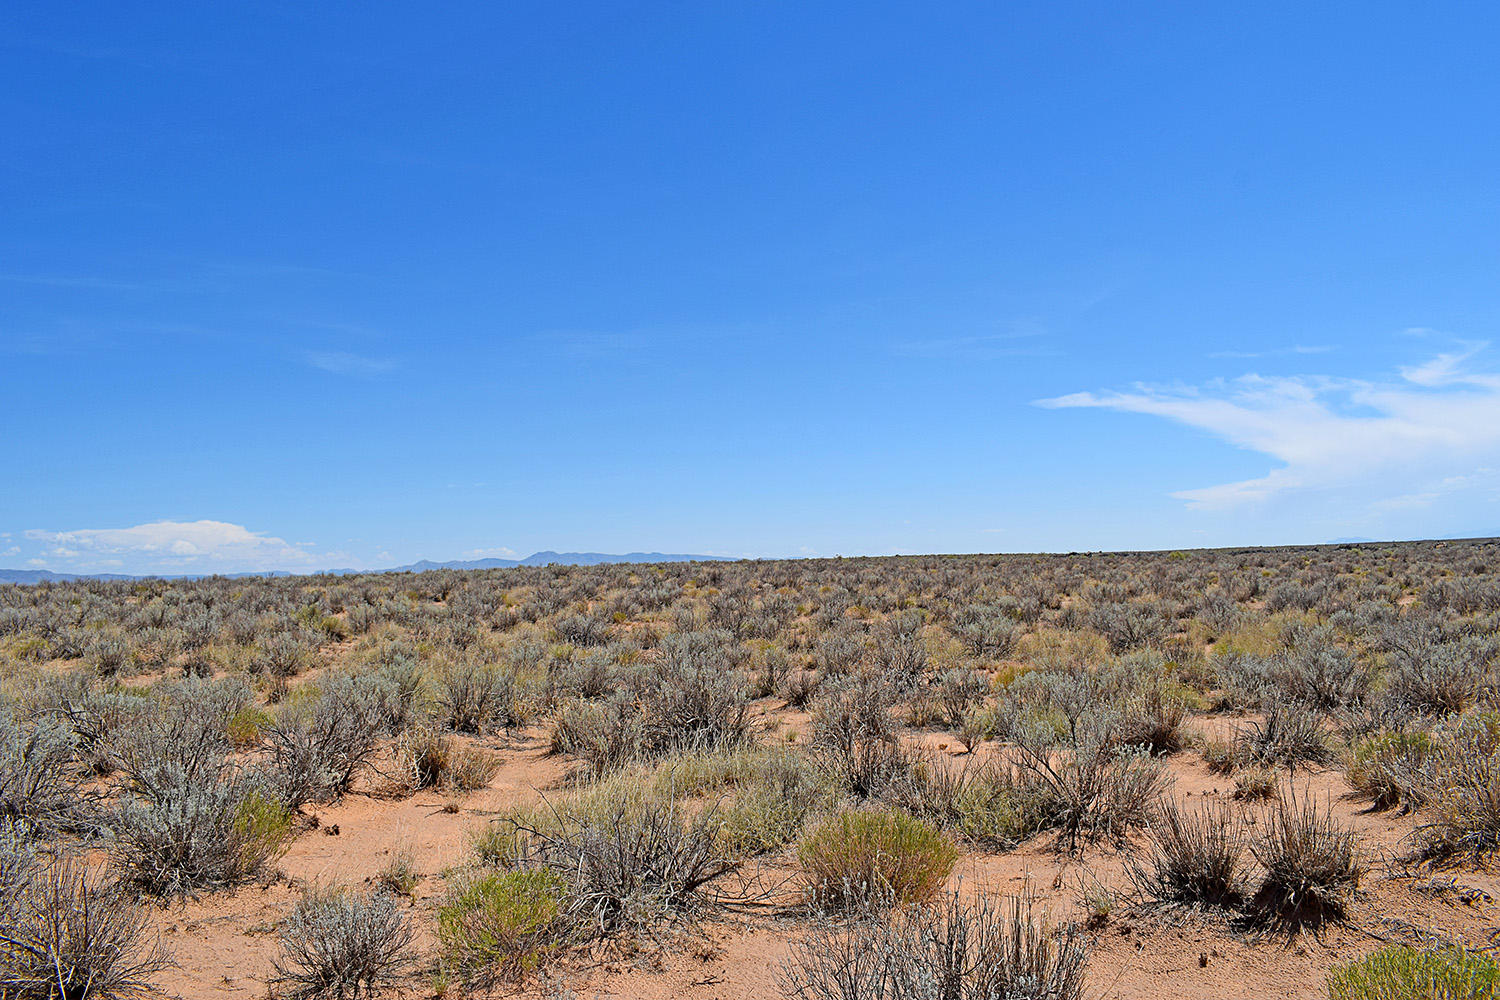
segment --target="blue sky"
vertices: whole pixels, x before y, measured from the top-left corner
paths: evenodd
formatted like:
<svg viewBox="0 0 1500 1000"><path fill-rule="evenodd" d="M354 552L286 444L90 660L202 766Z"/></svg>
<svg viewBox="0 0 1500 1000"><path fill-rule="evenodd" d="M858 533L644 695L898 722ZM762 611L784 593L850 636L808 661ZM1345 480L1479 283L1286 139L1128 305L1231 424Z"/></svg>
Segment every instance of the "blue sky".
<svg viewBox="0 0 1500 1000"><path fill-rule="evenodd" d="M0 14L0 457L0 565L71 571L187 572L362 566L560 549L775 556L1266 544L1500 532L1500 191L1500 71L1492 55L1500 13L1485 4L782 4L133 5L68 13L51 4L11 3Z"/></svg>

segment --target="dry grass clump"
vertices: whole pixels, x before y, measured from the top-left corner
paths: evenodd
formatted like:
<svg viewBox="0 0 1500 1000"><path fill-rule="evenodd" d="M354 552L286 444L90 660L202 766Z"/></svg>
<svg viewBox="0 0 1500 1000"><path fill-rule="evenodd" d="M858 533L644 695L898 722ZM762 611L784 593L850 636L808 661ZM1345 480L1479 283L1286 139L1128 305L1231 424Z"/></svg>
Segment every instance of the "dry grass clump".
<svg viewBox="0 0 1500 1000"><path fill-rule="evenodd" d="M1364 872L1354 832L1340 824L1329 808L1321 808L1308 796L1299 801L1290 793L1278 799L1250 840L1250 850L1264 871L1250 907L1255 917L1290 927L1313 926L1341 917Z"/></svg>
<svg viewBox="0 0 1500 1000"><path fill-rule="evenodd" d="M810 817L833 810L844 799L837 778L805 752L793 747L765 747L747 745L710 751L692 752L663 759L650 779L654 793L665 796L717 796L713 814L721 846L732 856L742 857L773 851L797 840Z"/></svg>
<svg viewBox="0 0 1500 1000"><path fill-rule="evenodd" d="M450 736L424 729L413 729L397 739L394 752L402 781L412 790L434 787L455 791L469 791L486 787L500 768L500 758L495 754Z"/></svg>
<svg viewBox="0 0 1500 1000"><path fill-rule="evenodd" d="M167 954L149 934L150 921L142 907L117 885L90 871L83 862L65 855L43 864L13 829L0 832L0 878L6 893L0 904L0 996L22 1000L136 1000L157 994L151 977L172 963Z"/></svg>
<svg viewBox="0 0 1500 1000"><path fill-rule="evenodd" d="M1127 861L1127 876L1146 900L1155 904L1210 907L1241 913L1250 924L1280 926L1294 931L1342 918L1349 899L1364 873L1354 833L1337 822L1330 810L1289 793L1279 798L1250 834L1236 810L1224 804L1189 812L1169 802L1156 813L1147 831L1147 844ZM1246 850L1259 865L1258 873L1252 872Z"/></svg>
<svg viewBox="0 0 1500 1000"><path fill-rule="evenodd" d="M390 894L397 896L411 897L421 877L416 867L413 848L408 844L396 849L387 863L375 877L375 884Z"/></svg>
<svg viewBox="0 0 1500 1000"><path fill-rule="evenodd" d="M904 905L929 901L943 885L957 860L957 852L951 841L936 827L900 812L861 810L842 813L826 820L800 844L797 856L805 888L811 900L819 907L830 909L862 909L874 904Z"/></svg>
<svg viewBox="0 0 1500 1000"><path fill-rule="evenodd" d="M1264 766L1282 766L1293 768L1305 763L1326 763L1334 757L1328 743L1323 720L1317 713L1295 702L1272 705L1263 722L1254 722L1237 734L1235 744L1235 760L1238 765L1256 764Z"/></svg>
<svg viewBox="0 0 1500 1000"><path fill-rule="evenodd" d="M798 1000L941 1000L977 998L1013 1000L1079 1000L1084 994L1084 974L1088 960L1088 946L1073 927L1052 928L1030 895L998 897L983 895L967 901L954 892L933 906L904 908L887 920L861 922L847 928L829 924L814 930L794 945L792 957L783 963L778 978L784 996Z"/></svg>
<svg viewBox="0 0 1500 1000"><path fill-rule="evenodd" d="M1379 735L1356 748L1348 769L1350 783L1373 796L1377 805L1400 804L1403 808L1430 807L1429 819L1415 830L1416 853L1425 859L1449 863L1490 854L1500 847L1500 717L1492 712L1479 712L1456 718L1429 733L1414 731Z"/></svg>
<svg viewBox="0 0 1500 1000"><path fill-rule="evenodd" d="M1354 747L1345 770L1346 779L1353 788L1370 796L1376 809L1398 807L1405 813L1424 804L1431 793L1432 780L1431 769L1437 748L1432 735L1420 730L1383 733L1366 739Z"/></svg>
<svg viewBox="0 0 1500 1000"><path fill-rule="evenodd" d="M1000 757L977 761L966 756L958 765L939 752L916 756L909 767L890 783L882 797L886 802L970 842L996 848L1006 849L1053 824L1057 802L1044 783L1037 781L1031 773Z"/></svg>
<svg viewBox="0 0 1500 1000"><path fill-rule="evenodd" d="M1278 778L1275 769L1262 766L1252 766L1238 773L1235 777L1235 789L1232 797L1239 800L1254 801L1271 799L1277 794Z"/></svg>
<svg viewBox="0 0 1500 1000"><path fill-rule="evenodd" d="M1133 857L1126 868L1130 879L1150 899L1159 903L1235 907L1243 900L1247 883L1244 826L1230 808L1223 806L1187 812L1170 800L1159 809L1148 828L1148 845L1143 856Z"/></svg>
<svg viewBox="0 0 1500 1000"><path fill-rule="evenodd" d="M1087 734L1071 747L1058 747L1038 738L1024 737L1017 739L1016 764L1029 773L1050 801L1046 812L1052 825L1060 831L1060 843L1071 851L1082 841L1121 837L1129 830L1145 825L1170 780L1165 770L1144 748L1115 747L1097 734Z"/></svg>

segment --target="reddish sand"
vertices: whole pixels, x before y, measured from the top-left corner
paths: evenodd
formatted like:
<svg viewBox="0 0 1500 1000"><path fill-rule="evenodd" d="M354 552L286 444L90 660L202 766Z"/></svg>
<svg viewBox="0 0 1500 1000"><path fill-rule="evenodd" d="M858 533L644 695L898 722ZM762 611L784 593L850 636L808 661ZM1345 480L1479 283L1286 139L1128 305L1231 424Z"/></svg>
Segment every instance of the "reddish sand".
<svg viewBox="0 0 1500 1000"><path fill-rule="evenodd" d="M1332 964L1362 955L1387 941L1419 941L1429 936L1486 946L1496 932L1500 886L1489 872L1471 867L1435 874L1439 882L1453 880L1457 890L1436 891L1427 871L1414 878L1392 862L1420 819L1370 810L1352 794L1337 769L1296 773L1297 791L1315 795L1360 833L1369 869L1346 922L1295 937L1239 932L1212 916L1150 912L1123 905L1087 934L1094 948L1089 971L1090 996L1100 998L1324 998L1324 975ZM276 949L275 928L308 882L358 884L373 877L403 845L411 847L422 878L411 903L426 971L413 975L402 992L409 996L433 996L433 906L443 890L442 871L463 861L471 835L494 811L558 790L569 772L569 762L549 755L540 730L513 738L484 740L504 761L489 787L456 799L431 791L404 798L359 793L315 810L319 828L303 831L279 864L279 876L270 885L214 895L157 911L161 930L179 965L158 980L170 994L191 998L265 994ZM578 956L557 973L578 996L725 999L777 997L776 972L807 919L775 905L759 905L714 917L668 947L637 956ZM1058 920L1084 920L1078 886L1088 879L1125 891L1124 858L1115 847L1092 847L1077 856L1059 854L1045 835L1004 853L964 852L951 881L962 888L1009 892L1031 886ZM1170 759L1175 794L1186 802L1230 800L1234 781L1211 773L1196 752L1185 751ZM1205 718L1193 724L1218 736L1238 723L1233 719ZM806 716L773 711L781 731L803 729ZM763 862L768 885L785 876L786 859ZM956 752L957 740L928 733L922 742ZM532 997L550 995L532 981L518 995ZM1261 807L1234 805L1253 819ZM450 800L460 803L457 813L444 811Z"/></svg>

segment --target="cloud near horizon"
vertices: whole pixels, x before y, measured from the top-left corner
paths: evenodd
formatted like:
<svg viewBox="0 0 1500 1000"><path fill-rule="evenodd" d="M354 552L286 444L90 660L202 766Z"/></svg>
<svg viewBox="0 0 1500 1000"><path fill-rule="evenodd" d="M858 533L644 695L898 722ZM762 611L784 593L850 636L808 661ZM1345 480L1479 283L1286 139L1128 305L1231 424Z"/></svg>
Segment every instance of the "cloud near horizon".
<svg viewBox="0 0 1500 1000"><path fill-rule="evenodd" d="M1478 489L1495 490L1500 459L1500 374L1472 370L1468 364L1488 344L1464 343L1463 348L1399 370L1397 377L1381 382L1318 375L1268 376L1249 374L1196 387L1169 387L1139 384L1130 391L1081 392L1035 401L1045 408L1094 408L1157 416L1204 431L1242 449L1263 454L1282 463L1262 477L1173 492L1194 509L1227 510L1299 492L1359 487L1369 512L1427 505L1445 495Z"/></svg>
<svg viewBox="0 0 1500 1000"><path fill-rule="evenodd" d="M42 552L29 563L35 567L78 572L115 571L137 573L244 572L311 568L314 556L302 548L277 537L255 532L241 525L210 520L186 522L160 521L123 528L103 529L79 529L60 531L33 529L24 532L25 539L43 544Z"/></svg>

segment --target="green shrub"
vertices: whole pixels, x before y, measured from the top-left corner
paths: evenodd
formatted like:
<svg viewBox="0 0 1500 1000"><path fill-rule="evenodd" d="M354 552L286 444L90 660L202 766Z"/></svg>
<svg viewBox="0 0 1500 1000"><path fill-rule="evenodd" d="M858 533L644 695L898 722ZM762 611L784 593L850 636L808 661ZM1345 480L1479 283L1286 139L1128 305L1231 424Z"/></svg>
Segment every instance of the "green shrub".
<svg viewBox="0 0 1500 1000"><path fill-rule="evenodd" d="M1493 1000L1500 977L1500 967L1492 957L1458 947L1427 951L1392 944L1363 958L1334 968L1327 977L1330 1000Z"/></svg>
<svg viewBox="0 0 1500 1000"><path fill-rule="evenodd" d="M563 902L568 887L562 877L545 869L526 869L472 875L457 881L438 910L437 935L450 962L469 980L487 985L504 978L516 978L532 970L569 939Z"/></svg>
<svg viewBox="0 0 1500 1000"><path fill-rule="evenodd" d="M292 835L292 816L290 811L272 796L252 786L240 799L236 807L231 827L234 837L245 857L269 859L278 855Z"/></svg>
<svg viewBox="0 0 1500 1000"><path fill-rule="evenodd" d="M904 905L925 902L933 897L945 882L957 859L957 852L950 839L934 826L901 812L860 810L842 813L823 822L799 847L798 858L806 888L817 905L830 908L856 908L878 902Z"/></svg>

